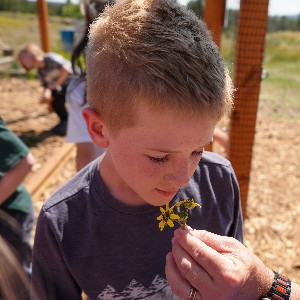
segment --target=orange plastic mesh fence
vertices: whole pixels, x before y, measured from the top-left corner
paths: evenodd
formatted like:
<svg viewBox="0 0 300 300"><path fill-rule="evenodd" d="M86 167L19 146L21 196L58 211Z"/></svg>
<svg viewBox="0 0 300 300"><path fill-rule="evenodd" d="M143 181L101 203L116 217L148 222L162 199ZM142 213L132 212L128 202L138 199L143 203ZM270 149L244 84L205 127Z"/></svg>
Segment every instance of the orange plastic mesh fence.
<svg viewBox="0 0 300 300"><path fill-rule="evenodd" d="M235 170L240 185L243 214L246 215L246 205L251 167L252 149L254 141L256 119L261 78L265 39L267 26L268 8L268 0L241 0L239 16L239 20L236 43L234 69L234 84L236 89L235 98L235 108L231 117L230 134L230 149L229 158Z"/></svg>

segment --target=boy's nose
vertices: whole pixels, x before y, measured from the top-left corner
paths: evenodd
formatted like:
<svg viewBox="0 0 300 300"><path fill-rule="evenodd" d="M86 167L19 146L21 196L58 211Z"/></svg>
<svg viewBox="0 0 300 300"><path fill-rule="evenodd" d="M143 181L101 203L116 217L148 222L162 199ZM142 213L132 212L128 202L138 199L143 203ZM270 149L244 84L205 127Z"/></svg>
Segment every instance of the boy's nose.
<svg viewBox="0 0 300 300"><path fill-rule="evenodd" d="M177 188L183 187L187 185L188 184L190 179L189 164L188 162L182 162L173 166L172 170L165 175L165 180L171 183Z"/></svg>

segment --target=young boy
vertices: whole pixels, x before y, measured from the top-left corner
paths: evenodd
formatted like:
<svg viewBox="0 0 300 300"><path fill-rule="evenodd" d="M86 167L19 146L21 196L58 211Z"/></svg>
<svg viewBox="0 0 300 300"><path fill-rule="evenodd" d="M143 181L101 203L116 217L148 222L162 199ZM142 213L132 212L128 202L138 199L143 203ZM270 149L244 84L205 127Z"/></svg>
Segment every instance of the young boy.
<svg viewBox="0 0 300 300"><path fill-rule="evenodd" d="M34 44L28 44L21 49L18 55L19 61L26 70L37 69L38 77L43 87L43 91L40 100L41 103L47 103L54 111L61 121L51 130L56 134L65 135L66 131L68 114L65 105L65 95L67 86L71 78L71 74L73 73L71 63L59 54L50 52L45 54L40 47Z"/></svg>
<svg viewBox="0 0 300 300"><path fill-rule="evenodd" d="M222 59L205 26L194 14L172 0L124 0L105 10L102 16L91 25L87 55L87 101L91 107L83 112L90 135L96 145L107 149L105 154L84 168L44 204L39 217L33 254L33 287L42 299L81 299L81 290L91 299L177 299L165 279L165 255L171 251L172 227L159 230L157 217L161 215L160 207L169 203L170 207L184 199L193 199L203 207L192 210L187 223L195 229L203 229L242 240L243 233L238 184L230 163L216 154L203 152L205 146L211 142L215 126L224 113L232 107L232 86Z"/></svg>

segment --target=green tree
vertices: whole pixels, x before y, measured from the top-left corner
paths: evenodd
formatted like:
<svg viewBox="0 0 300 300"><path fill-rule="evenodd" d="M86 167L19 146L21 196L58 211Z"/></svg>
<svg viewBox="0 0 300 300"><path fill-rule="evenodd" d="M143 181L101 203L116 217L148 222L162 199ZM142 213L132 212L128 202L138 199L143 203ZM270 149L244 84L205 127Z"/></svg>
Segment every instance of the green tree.
<svg viewBox="0 0 300 300"><path fill-rule="evenodd" d="M204 14L204 0L192 0L187 3L187 7L193 11L197 16L203 18Z"/></svg>
<svg viewBox="0 0 300 300"><path fill-rule="evenodd" d="M83 18L82 17L79 6L80 5L72 4L70 1L62 7L61 14L64 17L81 18Z"/></svg>

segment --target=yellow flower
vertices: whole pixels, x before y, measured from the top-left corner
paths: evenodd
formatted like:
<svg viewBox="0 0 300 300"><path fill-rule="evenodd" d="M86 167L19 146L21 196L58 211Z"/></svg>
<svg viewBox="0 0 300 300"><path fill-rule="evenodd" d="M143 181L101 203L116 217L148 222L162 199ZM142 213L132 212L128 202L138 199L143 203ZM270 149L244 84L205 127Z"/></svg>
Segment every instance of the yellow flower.
<svg viewBox="0 0 300 300"><path fill-rule="evenodd" d="M165 209L161 207L160 206L161 215L157 217L158 222L159 220L159 229L162 231L166 225L171 226L169 227L174 227L174 225L173 221L175 221L179 223L182 229L185 229L188 217L189 211L196 207L201 207L198 203L194 202L194 199L188 200L190 199L186 199L186 200L179 201L178 203L173 206L169 208L169 203L166 204L166 208ZM173 212L174 207L178 207L179 211L176 213Z"/></svg>
<svg viewBox="0 0 300 300"><path fill-rule="evenodd" d="M174 206L173 206L169 208L169 202L168 204L167 202L165 210L164 208L160 207L161 215L157 217L157 220L159 220L159 229L162 231L166 225L166 224L171 227L175 227L174 226L173 220L178 220L180 217L176 214L173 213Z"/></svg>
<svg viewBox="0 0 300 300"><path fill-rule="evenodd" d="M188 209L192 209L196 207L200 207L202 206L197 203L193 201L195 200L193 199L190 200L188 199L180 201L175 205L178 207L182 206L181 205L185 208Z"/></svg>

